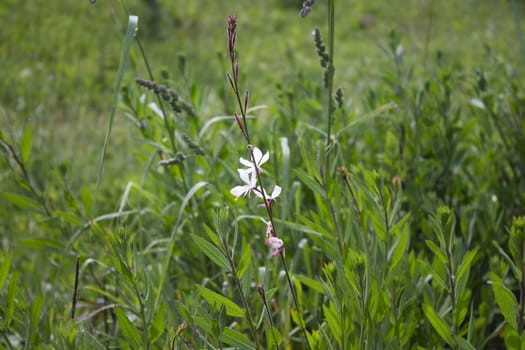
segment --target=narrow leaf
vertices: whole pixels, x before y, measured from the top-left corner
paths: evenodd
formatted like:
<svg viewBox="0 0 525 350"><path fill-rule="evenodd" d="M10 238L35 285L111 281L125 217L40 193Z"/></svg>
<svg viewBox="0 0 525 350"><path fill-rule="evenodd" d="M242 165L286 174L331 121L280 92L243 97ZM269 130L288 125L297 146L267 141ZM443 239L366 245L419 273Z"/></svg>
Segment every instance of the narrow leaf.
<svg viewBox="0 0 525 350"><path fill-rule="evenodd" d="M203 298L211 305L213 305L216 311L219 311L222 304L226 309L226 314L233 317L244 317L244 311L236 304L231 300L207 288L200 285L197 285L196 287Z"/></svg>
<svg viewBox="0 0 525 350"><path fill-rule="evenodd" d="M21 142L21 157L23 162L26 167L29 167L29 162L31 154L32 149L33 131L32 124L31 124L25 129Z"/></svg>
<svg viewBox="0 0 525 350"><path fill-rule="evenodd" d="M42 311L43 303L43 297L41 293L38 293L31 304L30 321L28 332L29 337L29 344L33 344L36 333L38 329L38 325Z"/></svg>
<svg viewBox="0 0 525 350"><path fill-rule="evenodd" d="M500 278L495 273L490 273L490 283L492 284L492 288L495 295L496 303L498 304L500 311L509 325L515 329L517 329L517 323L516 316L518 313L518 304L516 298L512 292L505 286Z"/></svg>
<svg viewBox="0 0 525 350"><path fill-rule="evenodd" d="M166 325L165 320L165 314L166 308L163 304L162 306L158 308L157 312L151 323L149 331L149 341L150 343L154 343L163 333L165 329Z"/></svg>
<svg viewBox="0 0 525 350"><path fill-rule="evenodd" d="M5 325L8 329L12 320L13 320L15 304L17 292L18 273L15 270L12 275L8 286L7 295L7 307Z"/></svg>
<svg viewBox="0 0 525 350"><path fill-rule="evenodd" d="M458 336L456 336L455 339L457 344L461 350L476 350L476 348L469 342L463 338Z"/></svg>
<svg viewBox="0 0 525 350"><path fill-rule="evenodd" d="M202 251L216 264L228 271L232 270L231 269L227 259L224 255L219 249L209 242L201 237L194 234L191 235L193 240L199 247L201 251Z"/></svg>
<svg viewBox="0 0 525 350"><path fill-rule="evenodd" d="M341 334L340 317L339 317L334 304L331 301L329 306L323 305L323 314L330 329L336 340L338 341L339 345L340 345Z"/></svg>
<svg viewBox="0 0 525 350"><path fill-rule="evenodd" d="M308 287L320 293L324 294L324 289L321 282L311 278L304 275L296 275L295 277L303 284Z"/></svg>
<svg viewBox="0 0 525 350"><path fill-rule="evenodd" d="M454 338L452 336L451 331L449 327L446 322L442 319L440 317L436 312L432 306L428 304L423 304L423 310L425 315L433 327L439 335L445 342L451 346L454 346L455 344Z"/></svg>
<svg viewBox="0 0 525 350"><path fill-rule="evenodd" d="M325 193L318 181L317 181L309 176L304 170L300 169L294 169L294 173L301 181L303 183L311 190L316 194L317 194L323 198L326 198Z"/></svg>
<svg viewBox="0 0 525 350"><path fill-rule="evenodd" d="M405 226L402 230L401 234L399 236L389 252L388 256L390 263L389 270L392 271L397 265L405 254L408 246L409 240L409 233L408 226Z"/></svg>
<svg viewBox="0 0 525 350"><path fill-rule="evenodd" d="M102 178L102 172L112 128L118 105L122 82L126 71L130 56L132 42L138 27L138 17L131 15L128 18L128 24L118 71L118 75L113 92L110 115L106 129L106 131L101 156L98 167L96 183L93 198L92 206L90 212L95 214L96 203L99 186Z"/></svg>
<svg viewBox="0 0 525 350"><path fill-rule="evenodd" d="M133 342L131 345L134 347L138 347L141 343L140 336L137 329L129 320L125 313L121 309L117 308L114 310L117 317L118 323L123 334L125 338Z"/></svg>
<svg viewBox="0 0 525 350"><path fill-rule="evenodd" d="M462 260L462 261L458 270L457 276L457 280L461 280L465 275L468 276L468 273L470 269L472 263L477 253L477 248L466 253Z"/></svg>
<svg viewBox="0 0 525 350"><path fill-rule="evenodd" d="M434 242L430 240L426 240L425 242L428 247L434 254L439 260L442 264L447 264L447 259L445 255L441 250Z"/></svg>
<svg viewBox="0 0 525 350"><path fill-rule="evenodd" d="M251 340L245 335L235 330L230 328L225 328L221 338L224 342L237 348L249 350L255 350L255 347Z"/></svg>
<svg viewBox="0 0 525 350"><path fill-rule="evenodd" d="M11 255L9 250L8 250L3 258L3 262L1 266L0 267L0 292L1 292L5 283L7 279L11 262Z"/></svg>
<svg viewBox="0 0 525 350"><path fill-rule="evenodd" d="M7 192L1 192L0 195L13 204L18 207L22 209L29 209L36 210L40 209L40 205L38 202L31 198L21 195L13 193Z"/></svg>
<svg viewBox="0 0 525 350"><path fill-rule="evenodd" d="M241 280L243 276L246 271L249 267L251 263L251 248L249 244L243 239L242 246L242 251L240 260L238 264L237 271L237 278Z"/></svg>

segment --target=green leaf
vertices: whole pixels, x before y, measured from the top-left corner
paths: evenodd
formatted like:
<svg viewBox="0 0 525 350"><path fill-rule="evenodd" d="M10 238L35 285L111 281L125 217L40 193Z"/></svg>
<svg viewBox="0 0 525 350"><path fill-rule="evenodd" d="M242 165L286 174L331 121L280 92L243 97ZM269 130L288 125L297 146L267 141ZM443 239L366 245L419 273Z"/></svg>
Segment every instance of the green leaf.
<svg viewBox="0 0 525 350"><path fill-rule="evenodd" d="M215 246L220 246L220 240L218 236L213 229L211 229L208 225L204 224L204 229L207 235Z"/></svg>
<svg viewBox="0 0 525 350"><path fill-rule="evenodd" d="M456 280L461 280L465 275L468 279L468 273L470 270L471 265L477 253L477 248L474 249L466 253L458 269L457 277Z"/></svg>
<svg viewBox="0 0 525 350"><path fill-rule="evenodd" d="M296 310L295 307L292 307L291 310L291 315L293 320L299 327L304 328L305 326L303 315ZM299 297L298 299L300 299Z"/></svg>
<svg viewBox="0 0 525 350"><path fill-rule="evenodd" d="M471 298L471 294L469 289L465 290L457 293L457 300L453 315L454 320L454 324L459 328L463 322L469 310L469 305Z"/></svg>
<svg viewBox="0 0 525 350"><path fill-rule="evenodd" d="M311 190L316 194L317 194L323 198L326 199L325 191L323 189L318 181L310 177L304 170L300 169L294 169L293 173Z"/></svg>
<svg viewBox="0 0 525 350"><path fill-rule="evenodd" d="M459 336L455 336L455 340L457 344L461 350L476 350L476 348L469 342L463 338Z"/></svg>
<svg viewBox="0 0 525 350"><path fill-rule="evenodd" d="M8 286L7 295L7 308L6 315L5 326L8 327L13 319L14 313L15 304L17 292L18 272L14 271L12 275Z"/></svg>
<svg viewBox="0 0 525 350"><path fill-rule="evenodd" d="M32 125L34 124L30 124L25 128L24 133L21 142L21 155L22 161L26 167L27 168L29 168L29 162L32 150L33 130Z"/></svg>
<svg viewBox="0 0 525 350"><path fill-rule="evenodd" d="M425 270L432 275L434 281L439 284L441 288L445 290L448 288L445 282L437 272L430 265L426 260L422 259L418 259L418 264Z"/></svg>
<svg viewBox="0 0 525 350"><path fill-rule="evenodd" d="M423 310L425 315L435 330L439 335L448 345L452 346L456 345L450 329L446 322L442 319L440 317L436 312L432 306L428 304L423 304Z"/></svg>
<svg viewBox="0 0 525 350"><path fill-rule="evenodd" d="M306 286L322 294L325 292L321 282L311 278L304 275L296 275L295 278L296 278L302 283Z"/></svg>
<svg viewBox="0 0 525 350"><path fill-rule="evenodd" d="M390 262L389 271L392 271L397 265L405 254L409 243L409 230L408 225L403 228L401 233L394 244L391 248L388 254L388 258Z"/></svg>
<svg viewBox="0 0 525 350"><path fill-rule="evenodd" d="M115 245L113 244L114 255L116 260L118 260L113 265L119 274L121 276L125 278L131 285L135 285L135 277L128 263L125 259L119 252L119 248Z"/></svg>
<svg viewBox="0 0 525 350"><path fill-rule="evenodd" d="M20 240L21 244L28 248L35 249L44 249L48 248L55 249L61 249L65 248L63 242L58 241L50 239L42 238L36 238L32 239L24 239Z"/></svg>
<svg viewBox="0 0 525 350"><path fill-rule="evenodd" d="M140 347L141 343L141 338L139 333L137 329L129 320L125 313L120 309L116 307L115 312L121 331L125 338L133 342L132 346L136 348Z"/></svg>
<svg viewBox="0 0 525 350"><path fill-rule="evenodd" d="M445 255L441 250L434 242L430 240L426 240L425 242L426 244L443 265L446 265L447 263L447 259Z"/></svg>
<svg viewBox="0 0 525 350"><path fill-rule="evenodd" d="M82 186L81 193L81 201L86 211L87 215L91 217L92 212L91 210L93 203L93 193L92 189L87 187L88 186Z"/></svg>
<svg viewBox="0 0 525 350"><path fill-rule="evenodd" d="M206 240L194 234L191 235L194 242L198 245L200 250L204 252L213 262L228 271L232 270L228 261L222 252L216 247Z"/></svg>
<svg viewBox="0 0 525 350"><path fill-rule="evenodd" d="M243 239L242 246L242 251L240 260L238 264L237 271L237 277L240 281L251 263L251 248L249 244Z"/></svg>
<svg viewBox="0 0 525 350"><path fill-rule="evenodd" d="M148 336L150 344L151 343L155 343L155 342L164 332L165 326L166 328L165 317L165 305L160 305L162 306L157 309L157 312L151 323Z"/></svg>
<svg viewBox="0 0 525 350"><path fill-rule="evenodd" d="M0 267L0 292L1 292L6 281L9 273L9 270L11 262L11 255L9 249L4 256L3 259L2 263Z"/></svg>
<svg viewBox="0 0 525 350"><path fill-rule="evenodd" d="M13 193L5 192L1 192L0 195L13 204L22 209L26 209L37 210L41 208L41 205L35 200L31 198L21 195Z"/></svg>
<svg viewBox="0 0 525 350"><path fill-rule="evenodd" d="M250 350L255 349L253 342L245 335L235 330L230 328L225 328L222 337L222 341L227 344L235 346L237 348Z"/></svg>
<svg viewBox="0 0 525 350"><path fill-rule="evenodd" d="M29 328L28 332L29 336L29 343L33 345L35 335L37 334L39 320L42 312L43 302L43 295L40 293L38 293L32 302L31 307Z"/></svg>
<svg viewBox="0 0 525 350"><path fill-rule="evenodd" d="M244 317L244 311L236 304L231 300L207 288L200 285L196 285L197 288L202 297L211 305L213 305L216 311L220 311L221 305L224 305L226 309L226 314L233 317Z"/></svg>
<svg viewBox="0 0 525 350"><path fill-rule="evenodd" d="M311 108L317 111L322 111L323 109L323 107L318 100L309 98L304 100L304 103Z"/></svg>
<svg viewBox="0 0 525 350"><path fill-rule="evenodd" d="M271 349L278 349L282 341L282 336L278 328L272 326L268 332L269 332L269 340L272 345Z"/></svg>
<svg viewBox="0 0 525 350"><path fill-rule="evenodd" d="M517 266L516 265L506 252L498 245L496 241L492 241L493 244L501 255L502 255L506 262L508 263L512 270L516 278L520 278L521 274L521 273Z"/></svg>
<svg viewBox="0 0 525 350"><path fill-rule="evenodd" d="M95 213L97 196L102 176L102 172L107 150L109 143L111 132L119 101L122 83L129 61L131 48L138 26L138 17L131 15L128 18L128 24L119 65L118 74L113 92L110 115L106 129L101 156L98 167L97 176L93 198L92 206L88 209L90 213Z"/></svg>
<svg viewBox="0 0 525 350"><path fill-rule="evenodd" d="M341 325L340 318L338 314L335 306L333 302L330 302L329 306L323 304L323 314L330 329L335 338L339 344L341 337Z"/></svg>
<svg viewBox="0 0 525 350"><path fill-rule="evenodd" d="M504 340L506 347L506 349L513 350L519 350L521 349L520 338L518 332L514 329L509 329L508 326L505 330L505 335Z"/></svg>
<svg viewBox="0 0 525 350"><path fill-rule="evenodd" d="M56 218L64 220L67 223L76 226L81 226L83 223L83 219L78 216L78 215L72 212L66 211L56 211L53 213Z"/></svg>
<svg viewBox="0 0 525 350"><path fill-rule="evenodd" d="M515 329L517 329L517 321L516 316L518 313L518 304L516 298L512 292L505 286L500 278L496 274L491 272L490 275L490 279L489 283L491 283L493 291L495 295L496 303L498 304L500 311L509 325Z"/></svg>
<svg viewBox="0 0 525 350"><path fill-rule="evenodd" d="M20 149L22 158L22 161L26 167L27 168L29 168L29 160L31 157L31 150L33 146L33 124L30 123L25 129L22 138L20 145Z"/></svg>

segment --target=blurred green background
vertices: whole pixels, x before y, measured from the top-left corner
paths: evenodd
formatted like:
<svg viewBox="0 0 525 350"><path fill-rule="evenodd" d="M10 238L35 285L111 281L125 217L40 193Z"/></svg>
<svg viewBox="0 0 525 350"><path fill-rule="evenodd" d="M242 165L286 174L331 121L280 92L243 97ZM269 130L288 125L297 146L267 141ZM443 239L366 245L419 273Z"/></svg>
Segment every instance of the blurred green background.
<svg viewBox="0 0 525 350"><path fill-rule="evenodd" d="M298 14L302 1L279 0L259 1L217 1L205 0L183 1L156 1L157 10L147 1L121 1L99 0L93 5L87 0L64 1L52 0L37 0L26 2L5 0L0 3L0 51L1 69L0 106L2 110L1 128L12 128L13 133L20 132L29 120L37 124L36 141L44 146L40 149L59 159L71 158L82 179L93 180L91 174L85 174L85 165L95 160L103 136L101 132L106 124L128 12L139 16L139 33L155 74L165 68L179 87L185 82L176 69L179 55L186 55L194 80L201 86L209 86L209 115L224 113L218 104L216 86L225 83L225 67L217 57L225 52L225 19L232 13L239 15L240 58L247 77L246 84L258 103L270 103L277 83L301 73L313 78L321 75L311 36L312 28L318 27L326 34L325 5L319 0L310 15L302 20ZM336 86L341 86L348 98L359 102L365 90L379 81L376 67L387 60L379 46L386 45L389 30L394 29L402 35L405 55L416 70L421 70L431 63L438 49L468 69L475 65L486 44L516 67L520 67L521 53L512 5L510 1L444 1L420 0L366 1L339 1L336 22ZM139 63L129 70L129 82L134 75L145 75L143 64ZM117 146L125 143L117 131L114 142ZM84 156L77 160L79 146ZM524 5L520 1L520 14ZM117 130L122 123L117 121Z"/></svg>

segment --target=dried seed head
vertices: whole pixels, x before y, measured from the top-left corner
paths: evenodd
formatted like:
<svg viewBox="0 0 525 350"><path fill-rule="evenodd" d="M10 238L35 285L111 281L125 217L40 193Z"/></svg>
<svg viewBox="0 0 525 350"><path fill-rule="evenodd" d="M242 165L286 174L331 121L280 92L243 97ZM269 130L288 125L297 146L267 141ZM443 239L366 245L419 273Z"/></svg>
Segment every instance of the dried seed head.
<svg viewBox="0 0 525 350"><path fill-rule="evenodd" d="M313 4L314 4L315 0L305 0L302 5L302 7L300 11L300 15L303 19L305 17L311 12Z"/></svg>

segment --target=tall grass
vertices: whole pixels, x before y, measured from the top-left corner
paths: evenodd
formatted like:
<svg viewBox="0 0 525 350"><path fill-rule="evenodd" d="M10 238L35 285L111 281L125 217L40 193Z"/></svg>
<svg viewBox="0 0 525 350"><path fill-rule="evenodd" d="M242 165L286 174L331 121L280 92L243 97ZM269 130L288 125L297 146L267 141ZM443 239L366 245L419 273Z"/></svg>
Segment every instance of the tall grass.
<svg viewBox="0 0 525 350"><path fill-rule="evenodd" d="M68 163L43 162L34 149L35 130L29 125L21 135L1 128L0 137L9 188L0 193L11 216L1 215L6 224L0 268L0 345L5 348L240 349L519 349L524 341L525 292L523 258L525 250L524 209L524 103L521 79L489 46L475 69L459 66L445 52L437 51L427 69L414 69L407 57L401 32L395 30L382 40L383 64L371 74L379 78L360 99L336 86L346 62L334 59L346 43L337 40L339 2L304 1L301 11L303 32L314 33L309 54L318 54L320 79L313 80L304 74L283 80L275 90L275 99L256 105L258 79L245 70L243 43L251 39L244 30L243 12L233 16L217 31L226 32L223 51L224 77L212 115L206 104L210 88L190 73L194 63L179 55L177 71L169 72L152 64L135 17L130 17L98 172L97 186L73 189ZM127 120L135 163L141 167L132 174L101 172L126 153L109 142L117 109ZM126 71L143 65L148 76L127 79ZM184 83L175 83L177 74L184 76ZM40 235L23 235L36 228Z"/></svg>

